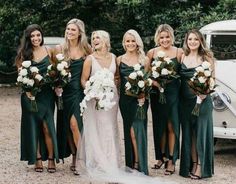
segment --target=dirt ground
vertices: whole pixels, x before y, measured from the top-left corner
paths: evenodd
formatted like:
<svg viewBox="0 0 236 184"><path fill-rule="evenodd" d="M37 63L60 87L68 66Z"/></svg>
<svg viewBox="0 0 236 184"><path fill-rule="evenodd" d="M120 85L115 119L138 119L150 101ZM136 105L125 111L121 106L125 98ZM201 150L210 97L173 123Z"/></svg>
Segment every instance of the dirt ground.
<svg viewBox="0 0 236 184"><path fill-rule="evenodd" d="M28 166L26 162L20 162L20 118L21 114L20 99L20 89L15 87L0 87L0 184L79 184L87 184L91 182L87 181L83 181L79 176L75 176L69 169L71 158L66 159L64 164L61 163L57 164L57 172L53 174L46 173L47 162L44 163L44 173L37 173L33 171L34 166ZM168 176L164 176L164 170L155 171L150 169L150 176L157 176L170 181L174 181L181 184L198 184L202 183L211 184L222 184L220 183L228 184L235 183L236 163L236 141L223 140L219 140L216 145L215 150L215 175L211 178L198 181L194 181L188 178L183 178L178 175L179 169L179 161L177 162L175 174ZM149 121L148 128L149 154L149 168L154 164L154 152L153 145L152 126L151 121ZM122 132L122 127L121 118L119 117L120 132ZM123 140L121 134L121 145L123 145ZM124 156L124 151L122 147L123 158Z"/></svg>

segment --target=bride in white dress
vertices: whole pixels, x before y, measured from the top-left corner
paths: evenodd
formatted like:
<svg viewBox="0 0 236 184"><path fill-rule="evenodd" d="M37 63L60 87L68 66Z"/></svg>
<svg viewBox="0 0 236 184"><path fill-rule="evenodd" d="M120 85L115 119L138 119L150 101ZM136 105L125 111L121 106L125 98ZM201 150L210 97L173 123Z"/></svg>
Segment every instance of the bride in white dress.
<svg viewBox="0 0 236 184"><path fill-rule="evenodd" d="M121 165L121 159L119 141L119 135L117 123L118 101L117 89L115 87L113 100L117 103L108 111L95 109L96 100L92 99L87 103L87 107L83 114L83 131L81 140L78 144L76 167L76 174L80 175L80 177L94 181L117 182L115 183L137 184L152 183L154 184L165 183L164 181L160 181L159 179L150 177L129 168L126 168ZM105 68L111 71L114 75L116 80L116 73L118 73L116 65L116 59L115 55L109 52L110 48L110 39L109 35L106 31L100 30L92 32L91 40L94 51L84 62L83 70L81 78L82 87L85 87L85 83L89 80L89 77L93 76L96 72Z"/></svg>

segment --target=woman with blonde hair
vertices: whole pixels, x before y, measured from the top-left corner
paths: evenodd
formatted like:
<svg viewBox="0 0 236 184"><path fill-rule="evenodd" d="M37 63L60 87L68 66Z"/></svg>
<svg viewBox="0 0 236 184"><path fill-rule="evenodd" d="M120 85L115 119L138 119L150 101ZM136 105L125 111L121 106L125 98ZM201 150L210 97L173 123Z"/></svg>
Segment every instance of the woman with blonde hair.
<svg viewBox="0 0 236 184"><path fill-rule="evenodd" d="M71 79L69 83L63 88L56 88L57 95L60 95L62 92L63 104L63 111L58 111L57 128L57 133L59 154L59 158L63 159L70 156L72 153L72 164L69 168L73 171L75 171L76 154L77 144L81 136L83 126L82 119L80 115L80 107L79 105L82 100L84 96L82 87L80 83L83 65L86 58L91 52L90 44L88 44L83 21L75 18L69 21L66 26L65 35L65 43L61 45L57 45L55 49L55 54L62 53L69 65L69 69L71 73Z"/></svg>
<svg viewBox="0 0 236 184"><path fill-rule="evenodd" d="M202 34L197 30L189 30L185 37L183 49L184 49L184 54L182 57L182 61L180 73L181 77L181 90L180 113L180 119L182 130L182 146L181 150L180 171L180 175L185 177L189 177L189 176L193 179L199 179L209 177L213 177L214 169L213 128L212 112L213 108L212 101L210 95L199 95L200 99L202 100L199 113L199 117L192 114L192 111L196 103L197 95L189 88L188 82L193 76L196 71L195 69L205 61L209 62L211 66L213 76L214 78L214 60L212 52L208 49L207 49L205 40Z"/></svg>
<svg viewBox="0 0 236 184"><path fill-rule="evenodd" d="M148 170L147 135L147 118L143 120L136 117L136 113L139 102L143 102L146 116L147 117L148 101L143 97L138 98L126 95L125 90L126 79L129 75L134 70L133 66L139 63L143 66L147 72L148 68L148 59L145 55L143 48L143 44L142 40L137 31L131 29L124 34L122 43L125 53L117 58L117 62L119 67L120 81L120 99L119 104L121 113L123 120L124 133L125 147L125 156L126 166L136 169L143 173L148 174Z"/></svg>
<svg viewBox="0 0 236 184"><path fill-rule="evenodd" d="M160 85L157 81L153 80L153 90L150 96L153 125L155 153L157 162L152 169L160 169L164 165L166 169L164 175L172 175L175 171L175 163L179 156L179 118L178 113L179 95L180 79L174 79L166 85L164 92L166 99L166 103L159 103L160 89L161 89ZM166 24L162 24L157 28L154 39L157 47L154 48L148 51L147 55L151 63L157 57L159 51L163 51L166 57L170 58L174 64L174 69L178 74L180 64L179 64L183 50L174 46L174 31L170 25Z"/></svg>

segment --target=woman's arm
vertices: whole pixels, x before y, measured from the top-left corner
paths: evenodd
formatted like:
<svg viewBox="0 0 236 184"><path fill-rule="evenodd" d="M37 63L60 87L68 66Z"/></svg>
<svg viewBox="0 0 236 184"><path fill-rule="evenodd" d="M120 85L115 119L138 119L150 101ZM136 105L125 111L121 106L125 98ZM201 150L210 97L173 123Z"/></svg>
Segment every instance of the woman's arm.
<svg viewBox="0 0 236 184"><path fill-rule="evenodd" d="M87 57L85 61L84 62L82 73L81 80L81 84L83 87L84 89L85 87L85 85L87 81L89 78L91 71L92 59L91 57Z"/></svg>

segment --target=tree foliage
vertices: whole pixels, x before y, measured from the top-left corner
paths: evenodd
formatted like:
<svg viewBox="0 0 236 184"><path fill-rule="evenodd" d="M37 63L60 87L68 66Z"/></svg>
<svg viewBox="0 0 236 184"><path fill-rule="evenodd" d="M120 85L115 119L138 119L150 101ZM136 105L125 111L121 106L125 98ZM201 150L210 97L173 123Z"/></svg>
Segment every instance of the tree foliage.
<svg viewBox="0 0 236 184"><path fill-rule="evenodd" d="M24 30L29 24L36 23L42 26L45 36L63 36L66 23L72 18L76 17L81 19L85 22L87 33L89 37L93 30L102 29L108 31L111 36L113 53L120 54L124 51L121 44L123 35L128 29L134 29L139 32L145 44L145 51L154 46L153 37L157 26L164 23L168 23L175 29L176 41L177 46L181 46L184 35L188 29L199 28L211 22L221 20L236 18L236 0L196 0L194 1L186 0L104 0L0 0L0 59L9 65L13 64L14 58Z"/></svg>

